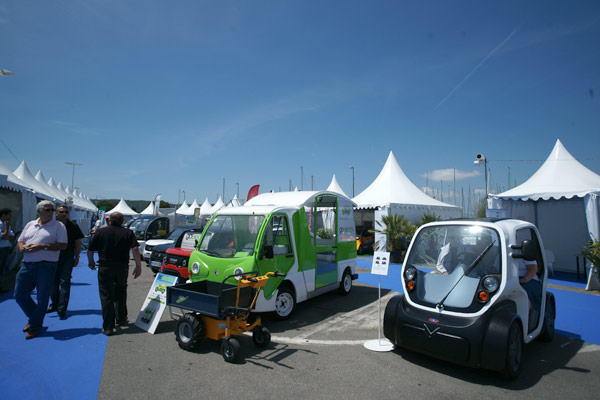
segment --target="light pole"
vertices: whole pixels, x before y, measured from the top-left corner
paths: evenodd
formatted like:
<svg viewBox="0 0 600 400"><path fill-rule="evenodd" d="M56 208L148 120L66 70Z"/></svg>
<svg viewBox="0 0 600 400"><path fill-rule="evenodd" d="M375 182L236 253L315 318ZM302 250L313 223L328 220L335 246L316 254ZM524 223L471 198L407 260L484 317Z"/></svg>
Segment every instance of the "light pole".
<svg viewBox="0 0 600 400"><path fill-rule="evenodd" d="M240 183L236 182L236 195L238 198L239 200L239 184Z"/></svg>
<svg viewBox="0 0 600 400"><path fill-rule="evenodd" d="M71 187L73 191L74 185L74 172L75 166L80 166L84 165L82 163L70 162L65 162L65 164L70 165L72 165L72 183Z"/></svg>
<svg viewBox="0 0 600 400"><path fill-rule="evenodd" d="M355 181L354 178L354 167L352 166L348 167L352 170L352 197L356 196L355 195L354 182Z"/></svg>
<svg viewBox="0 0 600 400"><path fill-rule="evenodd" d="M482 166L483 164L485 171L484 175L485 177L485 197L487 200L488 194L488 183L487 164L487 160L484 154L477 154L474 163L475 166Z"/></svg>

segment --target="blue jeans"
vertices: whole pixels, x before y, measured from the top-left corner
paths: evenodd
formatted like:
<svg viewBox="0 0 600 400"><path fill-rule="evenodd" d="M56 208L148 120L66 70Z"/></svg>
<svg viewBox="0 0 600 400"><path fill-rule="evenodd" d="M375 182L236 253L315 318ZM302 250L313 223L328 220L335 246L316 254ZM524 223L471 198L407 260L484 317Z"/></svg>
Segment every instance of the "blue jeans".
<svg viewBox="0 0 600 400"><path fill-rule="evenodd" d="M542 290L540 281L533 279L525 283L521 283L522 288L526 291L533 308L535 310L539 313L541 310Z"/></svg>
<svg viewBox="0 0 600 400"><path fill-rule="evenodd" d="M57 308L58 315L64 315L66 312L70 297L71 279L72 272L74 265L74 250L64 250L60 252L60 257L58 261L54 285L51 296L52 305Z"/></svg>
<svg viewBox="0 0 600 400"><path fill-rule="evenodd" d="M34 331L39 331L43 328L43 323L53 285L57 267L57 262L50 262L45 261L37 263L23 263L16 277L16 283L14 291L15 300L29 319L30 329ZM33 300L31 293L35 287L37 290L37 303Z"/></svg>

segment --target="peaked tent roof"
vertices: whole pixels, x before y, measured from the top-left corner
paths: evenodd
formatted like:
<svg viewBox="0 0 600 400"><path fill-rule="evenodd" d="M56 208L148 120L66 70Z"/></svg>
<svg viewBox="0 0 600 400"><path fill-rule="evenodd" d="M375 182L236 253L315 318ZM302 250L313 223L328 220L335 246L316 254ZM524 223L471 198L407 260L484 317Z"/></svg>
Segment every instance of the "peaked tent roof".
<svg viewBox="0 0 600 400"><path fill-rule="evenodd" d="M54 194L50 193L47 187L39 183L32 174L24 161L23 160L14 172L14 175L20 179L30 188L37 193L37 196L43 197L47 199L54 199Z"/></svg>
<svg viewBox="0 0 600 400"><path fill-rule="evenodd" d="M228 204L227 206L230 207L237 207L241 206L241 204L236 194Z"/></svg>
<svg viewBox="0 0 600 400"><path fill-rule="evenodd" d="M347 197L348 197L341 187L337 181L335 173L332 178L332 180L329 186L326 190L329 191L335 192L343 195Z"/></svg>
<svg viewBox="0 0 600 400"><path fill-rule="evenodd" d="M187 211L189 207L187 204L188 203L184 200L180 207L176 210L176 214L185 214Z"/></svg>
<svg viewBox="0 0 600 400"><path fill-rule="evenodd" d="M411 182L400 167L391 150L385 164L378 176L365 190L352 199L357 204L359 208L371 208L393 204L420 205L442 207L446 207L454 209L458 209L458 207L439 201L427 195Z"/></svg>
<svg viewBox="0 0 600 400"><path fill-rule="evenodd" d="M562 197L569 199L575 196L583 197L590 193L600 192L600 176L584 166L569 153L558 138L554 148L542 166L526 181L518 186L492 197L518 200L558 199Z"/></svg>
<svg viewBox="0 0 600 400"><path fill-rule="evenodd" d="M224 205L224 201L223 203L222 199L220 195L219 197L216 203L215 203L210 211L211 214L213 214L223 207Z"/></svg>
<svg viewBox="0 0 600 400"><path fill-rule="evenodd" d="M121 198L119 202L114 208L104 214L109 215L115 212L119 212L124 215L138 215L138 213L131 209L127 204L123 198Z"/></svg>
<svg viewBox="0 0 600 400"><path fill-rule="evenodd" d="M5 181L0 179L0 186L5 187L9 189L21 192L25 192L30 190L26 183L19 178L3 164L0 161L0 175L3 175L7 177Z"/></svg>
<svg viewBox="0 0 600 400"><path fill-rule="evenodd" d="M41 170L40 170L36 173L35 177L36 181L45 188L46 188L47 192L51 194L54 199L59 202L64 203L66 197L54 189L53 187L49 185Z"/></svg>
<svg viewBox="0 0 600 400"><path fill-rule="evenodd" d="M150 202L148 206L142 211L141 210L140 215L153 215L154 213L154 202Z"/></svg>
<svg viewBox="0 0 600 400"><path fill-rule="evenodd" d="M200 206L197 202L195 198L193 202L190 206L189 206L185 213L185 215L194 215L194 212L196 208L200 208Z"/></svg>
<svg viewBox="0 0 600 400"><path fill-rule="evenodd" d="M210 214L210 212L212 208L212 206L208 200L208 198L205 198L205 200L201 206L200 209L200 215L205 215Z"/></svg>

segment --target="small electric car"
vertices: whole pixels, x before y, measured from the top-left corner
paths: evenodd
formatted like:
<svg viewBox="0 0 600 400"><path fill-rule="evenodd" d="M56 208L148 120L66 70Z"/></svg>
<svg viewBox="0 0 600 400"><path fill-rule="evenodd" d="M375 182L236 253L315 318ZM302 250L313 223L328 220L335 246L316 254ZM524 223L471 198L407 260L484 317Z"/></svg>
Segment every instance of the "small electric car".
<svg viewBox="0 0 600 400"><path fill-rule="evenodd" d="M402 273L404 294L395 295L387 304L384 316L384 334L394 345L459 364L499 371L508 379L515 379L520 374L524 345L538 338L545 341L554 340L555 298L546 288L547 277L542 240L535 226L531 223L513 219L497 220L483 219L432 222L418 229L408 251ZM530 300L518 279L528 264L537 263L536 280L540 281L541 295L540 301Z"/></svg>

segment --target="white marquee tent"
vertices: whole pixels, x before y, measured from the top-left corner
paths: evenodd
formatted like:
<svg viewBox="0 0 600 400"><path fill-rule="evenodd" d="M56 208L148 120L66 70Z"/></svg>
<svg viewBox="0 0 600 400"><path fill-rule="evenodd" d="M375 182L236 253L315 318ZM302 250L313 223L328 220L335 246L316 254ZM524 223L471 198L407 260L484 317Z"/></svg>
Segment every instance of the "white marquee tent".
<svg viewBox="0 0 600 400"><path fill-rule="evenodd" d="M154 215L154 202L150 202L148 206L142 211L141 210L140 215Z"/></svg>
<svg viewBox="0 0 600 400"><path fill-rule="evenodd" d="M346 197L348 197L339 184L336 178L336 177L335 173L332 178L331 182L329 186L326 190L341 194L345 196Z"/></svg>
<svg viewBox="0 0 600 400"><path fill-rule="evenodd" d="M106 215L110 215L115 212L119 212L124 215L127 216L138 215L138 213L134 211L134 210L130 208L123 198L121 198L119 202L114 208L110 210L105 213Z"/></svg>
<svg viewBox="0 0 600 400"><path fill-rule="evenodd" d="M461 208L437 200L427 195L414 185L401 169L392 151L390 151L387 161L377 177L365 190L352 199L359 209L376 209L389 208L391 214L401 214L413 223L418 221L424 213L435 213L443 219L461 217Z"/></svg>
<svg viewBox="0 0 600 400"><path fill-rule="evenodd" d="M197 202L195 198L193 202L187 209L184 214L183 212L182 214L193 216L195 212L195 209L200 208L200 206Z"/></svg>
<svg viewBox="0 0 600 400"><path fill-rule="evenodd" d="M574 272L576 264L575 254L580 254L584 244L592 238L600 238L599 200L600 190L600 176L584 166L569 153L558 139L551 153L541 167L524 183L503 193L490 196L491 209L500 209L507 216L532 222L538 227L545 247L554 253L553 269Z"/></svg>
<svg viewBox="0 0 600 400"><path fill-rule="evenodd" d="M203 203L200 208L200 215L204 216L209 215L212 208L212 206L209 201L208 198L205 198L205 200Z"/></svg>
<svg viewBox="0 0 600 400"><path fill-rule="evenodd" d="M186 202L185 200L184 200L180 207L175 211L176 214L180 214L185 215L189 207Z"/></svg>
<svg viewBox="0 0 600 400"><path fill-rule="evenodd" d="M224 207L224 203L222 200L221 196L220 195L217 201L213 206L210 211L210 214L213 214L223 207Z"/></svg>

